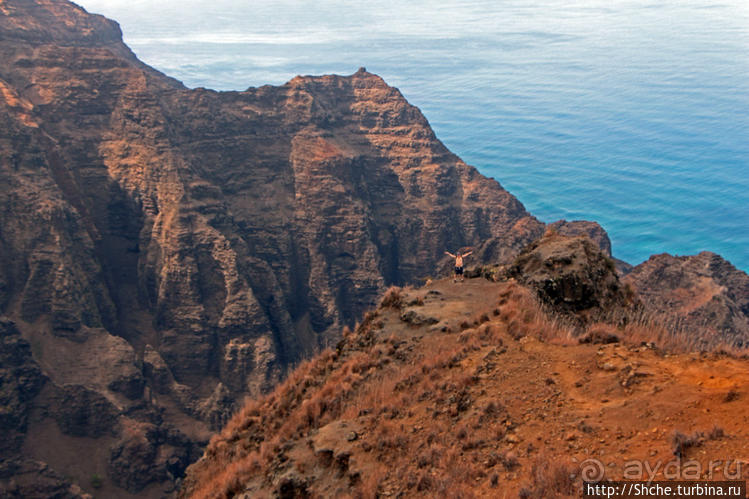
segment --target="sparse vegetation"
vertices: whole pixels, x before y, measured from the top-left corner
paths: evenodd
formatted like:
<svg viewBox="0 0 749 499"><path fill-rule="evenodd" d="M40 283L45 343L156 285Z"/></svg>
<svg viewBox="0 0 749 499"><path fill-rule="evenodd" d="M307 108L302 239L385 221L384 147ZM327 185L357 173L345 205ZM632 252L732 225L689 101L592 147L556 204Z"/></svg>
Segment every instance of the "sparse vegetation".
<svg viewBox="0 0 749 499"><path fill-rule="evenodd" d="M285 484L306 483L283 474L293 459L298 474L314 469L317 479L344 482L354 498L386 495L470 497L509 487L526 498L575 496L580 490L579 466L559 457L581 440L601 446L601 433L612 429L606 422L591 424L577 417L550 439L524 440L527 420L542 426L562 418L573 382L543 364L551 360L535 355L534 350L579 352L609 348L638 353L647 322L633 316L622 322L597 321L585 326L556 317L527 289L511 281L498 285L497 295L481 310L455 316L452 327L426 333L428 325L415 329L401 318L402 305L414 302L414 293L396 287L388 291L378 312L367 314L360 325L345 334L335 351L325 350L316 359L301 364L274 392L257 401L250 401L210 443L206 451L208 458L191 473L192 497L231 497L252 487L277 492L283 475ZM669 448L680 456L707 440L723 438L724 428L717 426L707 434L673 432ZM344 438L345 430L334 438L349 450L339 455L319 439L342 421L354 427L352 439ZM602 370L600 376L614 383L606 394L642 386L624 382L637 371L629 366L616 377ZM593 385L585 378L574 384L583 398ZM424 296L422 306L429 308L430 300L443 300L443 293ZM560 441L563 448L552 455L547 451ZM507 376L518 383L508 393ZM403 324L401 332L391 324ZM506 364L509 355L515 364Z"/></svg>
<svg viewBox="0 0 749 499"><path fill-rule="evenodd" d="M687 452L690 448L702 446L706 442L712 440L717 440L722 439L725 435L725 430L716 424L708 433L697 431L690 435L687 435L679 431L675 431L672 435L671 440L674 457L675 456L680 459L685 457Z"/></svg>
<svg viewBox="0 0 749 499"><path fill-rule="evenodd" d="M579 495L577 485L579 472L576 466L571 463L555 460L544 456L538 458L534 463L530 473L531 483L522 488L519 493L519 497L526 499L544 499L553 497L557 498L566 497L576 497Z"/></svg>
<svg viewBox="0 0 749 499"><path fill-rule="evenodd" d="M92 488L96 490L100 489L103 484L103 480L102 478L99 474L95 473L91 475L90 482Z"/></svg>
<svg viewBox="0 0 749 499"><path fill-rule="evenodd" d="M725 435L723 428L717 425L715 425L709 433L708 435L708 439L713 440L717 440L723 438Z"/></svg>
<svg viewBox="0 0 749 499"><path fill-rule="evenodd" d="M733 389L730 389L726 394L723 399L724 402L727 403L735 401L739 399L739 392Z"/></svg>
<svg viewBox="0 0 749 499"><path fill-rule="evenodd" d="M380 303L380 307L385 308L394 308L398 309L403 307L404 303L402 293L402 289L396 286L392 286L385 293Z"/></svg>
<svg viewBox="0 0 749 499"><path fill-rule="evenodd" d="M683 458L689 448L701 446L705 439L704 433L696 432L691 435L687 435L679 431L675 431L672 436L671 440L672 442L673 454L678 458Z"/></svg>

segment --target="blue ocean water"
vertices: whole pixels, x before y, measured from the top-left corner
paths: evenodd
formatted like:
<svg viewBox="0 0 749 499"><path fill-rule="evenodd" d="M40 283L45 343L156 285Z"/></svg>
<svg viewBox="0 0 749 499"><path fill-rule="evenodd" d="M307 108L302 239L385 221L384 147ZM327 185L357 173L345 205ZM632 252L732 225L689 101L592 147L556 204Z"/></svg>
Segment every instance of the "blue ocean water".
<svg viewBox="0 0 749 499"><path fill-rule="evenodd" d="M424 1L260 0L251 2L179 0L79 0L86 9L120 21L126 41L142 60L189 85L225 90L284 83L297 74L353 73L360 65L383 77L423 111L438 135L452 151L515 194L534 215L547 222L562 218L597 220L609 232L616 257L637 264L653 253L693 254L705 249L717 252L745 271L749 270L749 3L744 0L529 0Z"/></svg>

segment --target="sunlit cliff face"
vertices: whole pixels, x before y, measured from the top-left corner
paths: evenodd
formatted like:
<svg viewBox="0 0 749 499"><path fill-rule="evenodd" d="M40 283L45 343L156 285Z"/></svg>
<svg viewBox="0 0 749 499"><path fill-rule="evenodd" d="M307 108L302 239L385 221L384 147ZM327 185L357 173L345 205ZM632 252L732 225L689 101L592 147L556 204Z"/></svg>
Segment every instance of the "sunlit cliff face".
<svg viewBox="0 0 749 499"><path fill-rule="evenodd" d="M386 79L424 112L440 139L464 160L497 179L543 221L584 219L598 221L610 232L617 257L636 265L656 253L691 254L713 250L744 270L749 270L749 229L743 224L749 200L746 166L749 159L749 120L745 97L749 92L749 61L745 56L749 38L749 9L743 0L723 2L610 2L599 0L576 2L447 2L355 3L325 0L310 9L305 2L254 2L250 5L230 2L128 2L84 1L85 7L120 21L126 40L141 58L191 87L238 90L266 84L282 84L298 74L350 74L362 65Z"/></svg>

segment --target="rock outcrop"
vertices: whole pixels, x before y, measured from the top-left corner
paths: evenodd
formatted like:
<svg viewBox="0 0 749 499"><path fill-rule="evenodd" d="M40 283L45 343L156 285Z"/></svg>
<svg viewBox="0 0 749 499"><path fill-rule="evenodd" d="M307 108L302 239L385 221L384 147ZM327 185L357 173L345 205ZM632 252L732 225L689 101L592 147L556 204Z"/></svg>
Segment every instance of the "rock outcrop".
<svg viewBox="0 0 749 499"><path fill-rule="evenodd" d="M713 343L726 343L741 347L749 345L749 276L716 254L709 252L702 252L692 256L674 256L667 254L654 255L648 260L635 267L623 280L634 288L647 308L655 317L671 324L694 338L696 346L708 346Z"/></svg>
<svg viewBox="0 0 749 499"><path fill-rule="evenodd" d="M587 221L571 221L561 220L547 225L547 230L553 231L561 235L572 236L586 235L603 251L606 256L611 257L615 264L617 272L620 276L624 276L632 270L633 266L625 261L613 257L611 242L607 233L597 222Z"/></svg>
<svg viewBox="0 0 749 499"><path fill-rule="evenodd" d="M436 273L445 260L443 250L471 245L479 262L509 262L522 247L543 233L543 226L506 190L457 158L436 138L423 114L380 78L362 69L350 76L297 77L285 85L230 93L188 88L141 63L122 42L118 25L64 0L3 0L0 4L0 294L0 312L13 319L26 342L35 345L33 359L50 382L31 400L17 406L19 414L34 414L33 430L12 429L27 439L23 452L90 487L68 458L50 454L33 434L44 434L52 424L62 438L98 438L112 449L102 487L115 484L134 493L179 475L195 446L205 441L207 429L220 427L245 395L256 396L274 386L289 367L313 351L337 340L343 325L354 325L388 285L408 283ZM182 436L161 437L178 421Z"/></svg>
<svg viewBox="0 0 749 499"><path fill-rule="evenodd" d="M541 301L560 313L569 315L573 314L579 319L590 320L612 315L635 304L636 300L634 294L621 283L617 274L614 261L596 244L586 235L570 237L550 232L525 248L506 271L507 276L512 277L534 289Z"/></svg>
<svg viewBox="0 0 749 499"><path fill-rule="evenodd" d="M451 153L435 136L425 117L382 79L362 69L349 76L296 77L286 84L230 92L190 89L138 61L122 41L118 25L64 0L0 0L0 239L0 313L15 323L1 328L10 354L2 359L3 430L9 433L0 486L21 492L36 469L44 487L77 494L74 483L112 498L124 491L157 497L171 490L213 430L223 425L243 398L268 392L300 359L338 340L343 326L359 322L388 285L412 283L436 274L450 264L443 251L472 247L471 263L507 265L546 229L512 195ZM597 223L563 221L553 226L561 234L587 234L609 256L610 241ZM592 254L593 242L579 243L579 250L595 268L606 258ZM578 308L573 276L561 301ZM431 316L405 313L412 326L434 323ZM603 308L611 298L602 287L600 303ZM302 487L291 476L288 487ZM601 275L604 288L612 276Z"/></svg>
<svg viewBox="0 0 749 499"><path fill-rule="evenodd" d="M612 257L612 249L611 242L605 230L598 223L590 221L573 221L559 220L548 225L547 230L566 236L579 236L584 235L589 237L601 250L607 257Z"/></svg>

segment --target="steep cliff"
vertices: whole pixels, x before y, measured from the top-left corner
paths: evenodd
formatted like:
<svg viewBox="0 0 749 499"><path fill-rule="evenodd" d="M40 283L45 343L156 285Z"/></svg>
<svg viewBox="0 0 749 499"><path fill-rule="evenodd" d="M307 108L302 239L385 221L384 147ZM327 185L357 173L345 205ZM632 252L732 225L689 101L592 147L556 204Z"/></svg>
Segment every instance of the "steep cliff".
<svg viewBox="0 0 749 499"><path fill-rule="evenodd" d="M423 114L380 78L362 69L349 76L296 77L285 85L228 92L188 88L138 61L122 41L118 25L64 0L0 0L0 231L0 308L3 351L0 368L3 403L2 430L8 434L0 464L0 493L76 496L84 489L109 497L160 496L169 492L215 430L223 425L245 395L255 397L273 388L292 366L339 338L343 326L360 322L387 286L417 282L450 269L444 250L473 247L472 264L511 264L524 247L544 234L544 227L512 195L451 153L435 136ZM597 223L560 221L551 227L561 235L587 235L610 257L609 237ZM607 280L595 293L617 280L607 261L588 241L575 243ZM724 293L738 318L719 331L731 335L747 315L745 300ZM660 274L640 272L631 281L646 295ZM586 267L570 279L591 278ZM617 300L622 289L608 289Z"/></svg>
<svg viewBox="0 0 749 499"><path fill-rule="evenodd" d="M49 463L88 488L91 474L130 492L150 492L149 484L173 480L190 460L194 445L205 441L209 428L219 428L244 395L255 396L273 387L289 367L317 349L338 339L342 325L354 325L388 285L412 282L434 274L445 263L443 250L472 246L478 261L509 261L523 246L543 233L543 226L494 180L486 178L448 151L434 135L423 115L396 90L363 69L350 76L297 77L285 85L221 93L203 89L191 90L139 62L123 43L117 24L62 0L0 1L0 308L33 347L33 358L49 381L27 408L34 416L23 447L24 454ZM101 438L107 451L82 458L51 450L43 441L58 438L68 449L87 438Z"/></svg>

